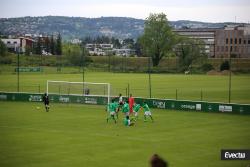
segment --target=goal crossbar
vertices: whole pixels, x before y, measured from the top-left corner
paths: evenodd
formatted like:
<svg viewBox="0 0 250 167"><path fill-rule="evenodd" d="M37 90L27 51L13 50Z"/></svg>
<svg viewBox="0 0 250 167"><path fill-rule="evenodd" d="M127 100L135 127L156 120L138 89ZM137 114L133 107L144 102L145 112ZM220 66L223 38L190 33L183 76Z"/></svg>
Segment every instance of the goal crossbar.
<svg viewBox="0 0 250 167"><path fill-rule="evenodd" d="M111 83L102 83L88 82L77 82L63 81L59 81L47 80L47 85L49 82L62 83L73 83L86 84L93 84L100 85L104 85L104 84L108 85Z"/></svg>

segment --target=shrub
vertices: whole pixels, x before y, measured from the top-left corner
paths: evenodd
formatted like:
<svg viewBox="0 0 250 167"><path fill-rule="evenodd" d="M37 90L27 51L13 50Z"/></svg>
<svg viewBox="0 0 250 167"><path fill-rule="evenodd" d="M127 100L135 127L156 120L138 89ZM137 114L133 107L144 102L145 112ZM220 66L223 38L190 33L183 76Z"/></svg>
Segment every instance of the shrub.
<svg viewBox="0 0 250 167"><path fill-rule="evenodd" d="M229 70L230 69L229 60L228 62L227 60L223 62L220 66L220 71Z"/></svg>
<svg viewBox="0 0 250 167"><path fill-rule="evenodd" d="M0 55L0 64L11 64L12 62L12 61L11 57L7 56L5 57L1 57Z"/></svg>
<svg viewBox="0 0 250 167"><path fill-rule="evenodd" d="M204 72L208 72L209 71L214 70L214 68L211 64L207 63L206 63L201 66L201 70Z"/></svg>
<svg viewBox="0 0 250 167"><path fill-rule="evenodd" d="M1 40L0 38L0 56L2 57L6 56L7 52L7 49L5 45Z"/></svg>

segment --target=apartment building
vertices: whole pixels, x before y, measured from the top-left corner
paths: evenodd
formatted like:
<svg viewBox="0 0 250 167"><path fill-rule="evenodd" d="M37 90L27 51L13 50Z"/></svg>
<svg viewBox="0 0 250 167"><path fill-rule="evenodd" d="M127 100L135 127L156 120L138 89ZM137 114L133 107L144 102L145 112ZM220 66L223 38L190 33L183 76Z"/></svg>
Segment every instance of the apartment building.
<svg viewBox="0 0 250 167"><path fill-rule="evenodd" d="M215 35L215 57L218 58L228 58L231 54L231 57L240 58L250 58L250 25L239 25L237 26L228 26L221 30L216 30Z"/></svg>
<svg viewBox="0 0 250 167"><path fill-rule="evenodd" d="M9 51L12 52L16 52L19 47L19 49L20 52L25 52L26 47L28 46L32 48L33 46L34 40L26 37L21 37L17 38L11 38L1 39L6 46Z"/></svg>
<svg viewBox="0 0 250 167"><path fill-rule="evenodd" d="M207 53L208 57L215 57L215 45L214 41L215 39L215 35L216 29L212 29L206 28L207 29L199 28L197 28L193 29L177 29L173 31L181 36L184 36L193 39L197 39L203 41L203 44L201 45L204 45L205 51Z"/></svg>
<svg viewBox="0 0 250 167"><path fill-rule="evenodd" d="M250 25L228 25L223 28L213 29L178 29L173 31L180 35L188 37L190 37L189 38L202 40L205 48L205 52L207 53L209 58L228 58L230 54L232 56L230 57L241 58L250 58Z"/></svg>

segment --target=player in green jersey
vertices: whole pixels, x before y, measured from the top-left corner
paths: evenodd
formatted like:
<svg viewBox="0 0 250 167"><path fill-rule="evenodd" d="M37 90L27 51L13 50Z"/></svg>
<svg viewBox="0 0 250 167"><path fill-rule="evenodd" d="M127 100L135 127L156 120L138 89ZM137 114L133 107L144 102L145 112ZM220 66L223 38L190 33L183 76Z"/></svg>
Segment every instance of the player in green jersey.
<svg viewBox="0 0 250 167"><path fill-rule="evenodd" d="M148 115L150 117L152 122L154 121L150 110L149 107L146 102L143 102L143 106L142 106L144 113L144 121L146 121Z"/></svg>
<svg viewBox="0 0 250 167"><path fill-rule="evenodd" d="M138 118L138 113L141 108L140 104L135 103L133 107L133 113L135 117L136 121Z"/></svg>
<svg viewBox="0 0 250 167"><path fill-rule="evenodd" d="M115 110L116 112L116 104L115 106L113 99L112 102L107 105L107 109L108 113L107 122L111 119L113 119L116 124L115 114L116 114Z"/></svg>
<svg viewBox="0 0 250 167"><path fill-rule="evenodd" d="M135 124L132 119L130 121L128 114L124 119L123 123L124 123L125 126L133 126Z"/></svg>
<svg viewBox="0 0 250 167"><path fill-rule="evenodd" d="M118 119L119 107L119 103L116 101L114 101L115 113L117 119Z"/></svg>
<svg viewBox="0 0 250 167"><path fill-rule="evenodd" d="M123 112L125 116L129 115L129 106L128 102L125 102L122 108L122 112Z"/></svg>

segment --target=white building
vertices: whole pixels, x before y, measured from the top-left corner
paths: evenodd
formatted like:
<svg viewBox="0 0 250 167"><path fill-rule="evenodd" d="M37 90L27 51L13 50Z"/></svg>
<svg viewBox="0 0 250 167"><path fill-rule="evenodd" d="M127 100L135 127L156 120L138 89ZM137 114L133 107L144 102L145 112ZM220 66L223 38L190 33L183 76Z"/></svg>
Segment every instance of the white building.
<svg viewBox="0 0 250 167"><path fill-rule="evenodd" d="M72 39L70 42L73 44L81 44L83 42L79 39Z"/></svg>
<svg viewBox="0 0 250 167"><path fill-rule="evenodd" d="M17 51L17 48L19 48L21 44L21 42L20 38L15 38L17 39L1 39L2 41L6 46L9 50L13 51Z"/></svg>
<svg viewBox="0 0 250 167"><path fill-rule="evenodd" d="M9 51L16 52L19 47L21 49L18 51L23 52L25 52L26 47L29 46L31 49L33 46L34 40L29 38L23 37L19 37L21 38L15 38L5 39L1 39L8 49Z"/></svg>
<svg viewBox="0 0 250 167"><path fill-rule="evenodd" d="M135 55L135 50L131 49L124 48L120 49L113 48L113 44L86 44L86 46L85 46L87 50L88 50L90 55L96 55L103 56L110 55L123 56L128 57L132 55Z"/></svg>
<svg viewBox="0 0 250 167"><path fill-rule="evenodd" d="M86 44L86 46L85 46L87 50L88 50L90 55L98 55L103 56L107 55L112 54L113 50L113 44Z"/></svg>
<svg viewBox="0 0 250 167"><path fill-rule="evenodd" d="M106 50L110 50L113 49L113 44L99 44L100 47L105 50L106 48Z"/></svg>
<svg viewBox="0 0 250 167"><path fill-rule="evenodd" d="M135 55L135 50L129 49L114 49L114 51L115 55L119 56L123 56L128 57L132 55Z"/></svg>
<svg viewBox="0 0 250 167"><path fill-rule="evenodd" d="M208 55L208 57L214 57L215 55L215 37L215 33L217 29L203 28L195 28L191 29L177 29L173 31L181 36L184 36L193 39L198 39L204 42L203 43L199 45L203 45L205 49L205 51Z"/></svg>

